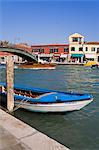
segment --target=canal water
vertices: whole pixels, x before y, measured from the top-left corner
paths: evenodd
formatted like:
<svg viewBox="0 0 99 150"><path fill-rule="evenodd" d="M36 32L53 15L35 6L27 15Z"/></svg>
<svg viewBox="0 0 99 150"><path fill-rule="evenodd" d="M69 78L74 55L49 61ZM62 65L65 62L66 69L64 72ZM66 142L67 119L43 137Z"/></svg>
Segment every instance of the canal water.
<svg viewBox="0 0 99 150"><path fill-rule="evenodd" d="M89 93L93 95L94 97L94 101L79 111L69 112L70 113L53 114L55 113L49 114L35 113L20 109L14 112L14 116L25 122L31 126L44 133L50 137L65 145L71 149L72 150L99 150L99 69L91 69L90 67L78 66L67 66L63 65L65 66L59 66L54 70L35 70L29 69L31 70L25 69L26 70L20 69L15 69L15 83L21 85L25 86L34 87L44 88L63 91L69 91L80 92ZM0 68L0 82L5 82L5 70L4 68Z"/></svg>

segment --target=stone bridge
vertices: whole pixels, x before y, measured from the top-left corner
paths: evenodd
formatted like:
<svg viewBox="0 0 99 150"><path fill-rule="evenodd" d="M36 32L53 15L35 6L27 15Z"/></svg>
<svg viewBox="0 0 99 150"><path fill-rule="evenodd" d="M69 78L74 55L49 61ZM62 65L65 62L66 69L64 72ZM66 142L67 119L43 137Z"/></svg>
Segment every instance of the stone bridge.
<svg viewBox="0 0 99 150"><path fill-rule="evenodd" d="M0 52L6 52L14 54L24 58L28 61L37 62L37 59L35 54L33 54L25 49L26 48L20 48L15 45L9 45L7 46L0 46Z"/></svg>

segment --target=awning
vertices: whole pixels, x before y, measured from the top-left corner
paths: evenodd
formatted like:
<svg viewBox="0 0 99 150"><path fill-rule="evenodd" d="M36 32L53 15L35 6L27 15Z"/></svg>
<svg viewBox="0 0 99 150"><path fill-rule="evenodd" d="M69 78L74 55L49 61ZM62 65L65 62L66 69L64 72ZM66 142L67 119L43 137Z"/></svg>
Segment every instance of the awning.
<svg viewBox="0 0 99 150"><path fill-rule="evenodd" d="M83 57L85 55L83 54L71 54L71 57Z"/></svg>
<svg viewBox="0 0 99 150"><path fill-rule="evenodd" d="M69 55L65 54L61 54L60 58L61 56L61 58L65 58Z"/></svg>
<svg viewBox="0 0 99 150"><path fill-rule="evenodd" d="M94 54L85 54L85 57L88 58L95 58L97 56Z"/></svg>
<svg viewBox="0 0 99 150"><path fill-rule="evenodd" d="M54 57L60 57L60 54L53 54Z"/></svg>

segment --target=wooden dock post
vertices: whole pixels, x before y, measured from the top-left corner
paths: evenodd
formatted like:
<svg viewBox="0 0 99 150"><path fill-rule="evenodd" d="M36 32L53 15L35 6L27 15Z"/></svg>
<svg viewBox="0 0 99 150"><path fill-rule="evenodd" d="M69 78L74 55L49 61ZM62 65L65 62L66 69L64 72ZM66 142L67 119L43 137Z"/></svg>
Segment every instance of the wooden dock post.
<svg viewBox="0 0 99 150"><path fill-rule="evenodd" d="M12 56L10 55L11 56L7 56L6 69L6 76L7 90L7 108L9 112L13 111L14 105L14 86L13 88L14 84L14 64Z"/></svg>

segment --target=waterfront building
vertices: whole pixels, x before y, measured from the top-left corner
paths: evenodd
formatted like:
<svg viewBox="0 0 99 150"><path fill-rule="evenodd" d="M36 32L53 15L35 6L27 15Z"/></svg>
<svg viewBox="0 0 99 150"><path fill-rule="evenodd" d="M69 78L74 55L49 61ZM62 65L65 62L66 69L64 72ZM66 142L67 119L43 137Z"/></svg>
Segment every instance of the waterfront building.
<svg viewBox="0 0 99 150"><path fill-rule="evenodd" d="M85 56L87 60L89 60L99 62L99 42L86 42L83 47Z"/></svg>
<svg viewBox="0 0 99 150"><path fill-rule="evenodd" d="M83 63L84 61L84 54L83 50L84 40L84 36L81 35L77 33L70 35L69 38L69 53L71 57L70 61L71 60L73 62L79 62Z"/></svg>
<svg viewBox="0 0 99 150"><path fill-rule="evenodd" d="M82 62L86 61L94 61L99 62L99 42L85 42L84 40L84 36L80 35L82 34L76 33L69 36L69 53L71 57L71 61L78 62L84 63Z"/></svg>
<svg viewBox="0 0 99 150"><path fill-rule="evenodd" d="M5 52L0 52L0 63L1 63L5 64L6 62L6 58L9 54Z"/></svg>
<svg viewBox="0 0 99 150"><path fill-rule="evenodd" d="M40 59L50 62L56 62L54 61L59 62L67 62L68 60L69 49L69 45L67 44L51 44L47 45L34 45L30 46L32 47L32 52L33 54L37 54L39 58Z"/></svg>
<svg viewBox="0 0 99 150"><path fill-rule="evenodd" d="M94 61L99 62L99 42L85 42L84 40L84 36L78 33L75 33L69 36L69 44L57 44L41 45L34 45L30 46L32 47L32 52L33 54L37 54L39 59L37 60L42 59L47 61L56 62L68 62L79 63L83 63L87 61Z"/></svg>
<svg viewBox="0 0 99 150"><path fill-rule="evenodd" d="M0 52L0 63L2 64L6 64L7 57L8 55L12 55L13 59L13 60L15 63L19 63L23 62L23 61L22 57L20 57L16 55L11 54L4 52Z"/></svg>
<svg viewBox="0 0 99 150"><path fill-rule="evenodd" d="M34 45L30 46L25 43L15 44L16 48L21 48L23 50L31 52L32 54L36 54L39 62L42 60L46 62L62 62L66 63L70 62L77 63L83 63L87 61L92 61L99 62L99 42L85 42L84 38L85 38L84 36L78 33L73 33L75 34L70 35L68 41L69 41L68 44L50 44L38 45ZM17 63L25 62L25 59L18 56L13 55L14 61ZM1 53L0 51L0 62L4 61L5 63L6 61L6 55L7 57L8 53Z"/></svg>

